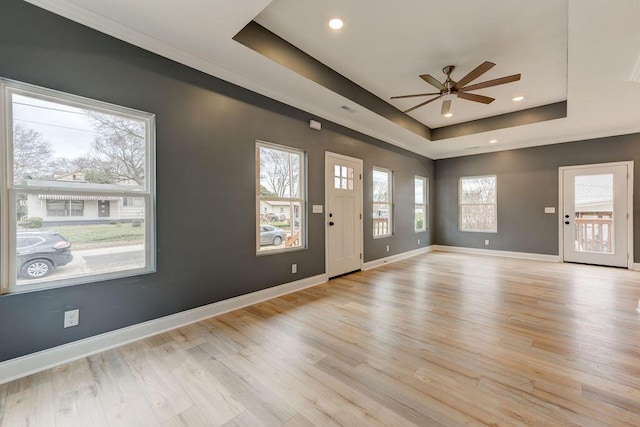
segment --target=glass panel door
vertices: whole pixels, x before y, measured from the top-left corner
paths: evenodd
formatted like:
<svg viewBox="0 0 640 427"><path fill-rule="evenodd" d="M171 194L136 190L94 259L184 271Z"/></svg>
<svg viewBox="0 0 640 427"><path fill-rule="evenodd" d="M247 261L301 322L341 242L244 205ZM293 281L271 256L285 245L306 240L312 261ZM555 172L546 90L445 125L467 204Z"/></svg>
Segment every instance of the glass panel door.
<svg viewBox="0 0 640 427"><path fill-rule="evenodd" d="M613 201L614 187L614 174L599 174L597 175L577 175L574 182L575 188L575 214L574 218L575 226L575 250L580 252L615 253L614 234L614 205Z"/></svg>

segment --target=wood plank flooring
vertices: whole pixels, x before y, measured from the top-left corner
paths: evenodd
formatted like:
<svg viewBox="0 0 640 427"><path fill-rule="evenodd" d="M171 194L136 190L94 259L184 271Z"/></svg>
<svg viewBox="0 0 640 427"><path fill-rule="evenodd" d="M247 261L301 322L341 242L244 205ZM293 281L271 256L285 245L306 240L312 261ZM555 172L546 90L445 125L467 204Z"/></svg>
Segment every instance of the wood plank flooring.
<svg viewBox="0 0 640 427"><path fill-rule="evenodd" d="M521 425L566 426L640 425L640 316L635 310L640 294L640 273L619 269L434 252L330 281L325 284L213 318L74 362L0 386L0 426L396 426Z"/></svg>

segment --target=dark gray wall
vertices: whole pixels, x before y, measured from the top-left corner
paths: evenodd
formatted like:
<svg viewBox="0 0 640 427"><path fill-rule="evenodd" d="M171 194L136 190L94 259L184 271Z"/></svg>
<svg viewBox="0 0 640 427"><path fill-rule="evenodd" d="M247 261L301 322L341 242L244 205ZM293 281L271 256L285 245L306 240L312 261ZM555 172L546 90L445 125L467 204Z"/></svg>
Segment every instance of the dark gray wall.
<svg viewBox="0 0 640 427"><path fill-rule="evenodd" d="M484 154L436 161L436 233L435 244L554 255L559 254L558 239L558 214L544 214L544 206L558 206L558 167L565 166L634 160L636 168L640 167L640 134L627 135ZM458 224L458 181L461 176L497 174L498 202L498 233L459 232ZM634 178L634 258L636 263L640 261L640 174L636 170ZM483 244L485 239L491 240L488 247Z"/></svg>
<svg viewBox="0 0 640 427"><path fill-rule="evenodd" d="M308 156L309 204L324 204L324 152L330 151L364 159L364 218L365 261L417 248L417 237L421 237L421 246L432 245L431 232L416 234L413 230L413 175L427 176L433 184L435 162L357 133L132 46L52 14L19 0L1 0L0 7L0 76L154 113L157 125L157 273L124 279L0 297L0 361L283 283L324 273L324 217L309 213L308 249L289 253L256 257L255 252L255 198L254 143L258 139L304 149ZM375 165L395 170L395 197L396 233L392 238L372 240L371 203L371 168ZM63 329L63 308L73 305L81 310L79 327ZM323 121L323 131L309 130L308 121L312 118ZM291 275L291 263L298 263L298 274ZM390 253L383 249L390 244Z"/></svg>

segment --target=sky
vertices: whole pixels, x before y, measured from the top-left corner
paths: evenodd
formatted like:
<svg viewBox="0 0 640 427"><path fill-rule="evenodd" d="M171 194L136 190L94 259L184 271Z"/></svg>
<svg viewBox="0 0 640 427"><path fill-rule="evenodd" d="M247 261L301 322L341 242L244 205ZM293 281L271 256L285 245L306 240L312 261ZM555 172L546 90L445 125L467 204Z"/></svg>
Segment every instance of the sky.
<svg viewBox="0 0 640 427"><path fill-rule="evenodd" d="M40 133L45 141L50 142L54 157L74 158L86 155L91 149L92 144L98 134L93 129L91 120L84 110L71 106L16 94L12 94L13 122L34 130Z"/></svg>

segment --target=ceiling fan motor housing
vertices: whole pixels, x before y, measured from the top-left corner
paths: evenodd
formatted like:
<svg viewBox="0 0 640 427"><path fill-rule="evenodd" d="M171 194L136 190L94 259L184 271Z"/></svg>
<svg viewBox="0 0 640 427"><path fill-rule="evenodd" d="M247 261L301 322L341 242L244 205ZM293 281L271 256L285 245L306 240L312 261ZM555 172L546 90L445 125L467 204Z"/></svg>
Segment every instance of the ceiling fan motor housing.
<svg viewBox="0 0 640 427"><path fill-rule="evenodd" d="M455 67L454 65L447 65L449 66L445 66L442 70L444 74L446 74L447 78L443 84L445 86L446 90L442 90L441 92L441 96L449 95L453 95L457 94L457 91L451 89L455 86L457 82L453 81L450 76L450 74L454 71Z"/></svg>

